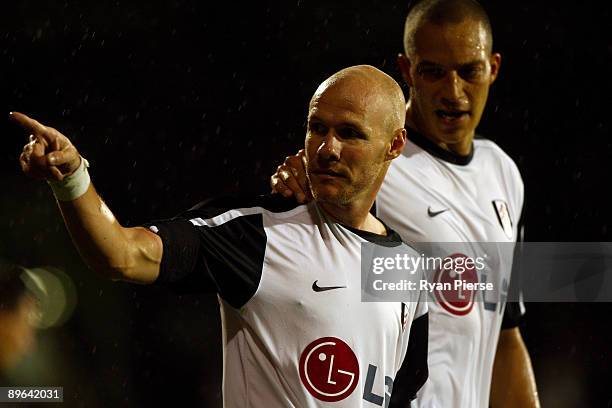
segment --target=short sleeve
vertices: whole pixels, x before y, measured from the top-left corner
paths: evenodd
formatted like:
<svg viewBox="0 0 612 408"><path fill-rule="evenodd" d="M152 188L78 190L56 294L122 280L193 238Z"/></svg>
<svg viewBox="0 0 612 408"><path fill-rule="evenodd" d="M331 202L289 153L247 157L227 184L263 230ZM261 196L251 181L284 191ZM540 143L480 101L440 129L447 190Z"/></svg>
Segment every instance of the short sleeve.
<svg viewBox="0 0 612 408"><path fill-rule="evenodd" d="M263 226L263 209L250 200L223 198L202 203L190 210L171 219L155 221L145 225L152 231L159 235L163 243L163 252L159 275L155 284L169 286L180 291L195 292L216 292L232 306L238 308L242 306L251 298L258 288L261 277L266 244L266 236Z"/></svg>

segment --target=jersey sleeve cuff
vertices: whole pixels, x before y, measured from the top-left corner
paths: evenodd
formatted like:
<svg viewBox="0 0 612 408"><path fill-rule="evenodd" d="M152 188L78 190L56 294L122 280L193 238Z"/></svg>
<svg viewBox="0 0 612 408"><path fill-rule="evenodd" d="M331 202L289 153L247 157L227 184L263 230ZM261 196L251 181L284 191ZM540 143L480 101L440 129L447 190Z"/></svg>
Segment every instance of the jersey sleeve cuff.
<svg viewBox="0 0 612 408"><path fill-rule="evenodd" d="M176 283L189 274L194 270L197 258L199 245L199 238L194 226L188 220L182 219L169 220L153 222L145 225L145 227L157 234L161 239L163 244L163 253L158 277L154 284L162 284Z"/></svg>

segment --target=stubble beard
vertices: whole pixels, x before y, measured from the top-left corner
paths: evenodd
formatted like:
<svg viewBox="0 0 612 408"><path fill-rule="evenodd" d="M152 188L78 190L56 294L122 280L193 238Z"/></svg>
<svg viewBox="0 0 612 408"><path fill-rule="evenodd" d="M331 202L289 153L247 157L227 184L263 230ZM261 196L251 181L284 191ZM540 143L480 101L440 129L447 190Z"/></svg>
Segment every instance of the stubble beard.
<svg viewBox="0 0 612 408"><path fill-rule="evenodd" d="M319 194L318 189L310 187L314 200L320 203L324 203L339 207L345 207L349 205L354 201L363 196L373 188L372 186L378 178L382 170L381 166L371 166L363 177L359 182L346 184L344 188L338 188L337 193L332 195L324 194ZM311 186L313 185L309 180Z"/></svg>

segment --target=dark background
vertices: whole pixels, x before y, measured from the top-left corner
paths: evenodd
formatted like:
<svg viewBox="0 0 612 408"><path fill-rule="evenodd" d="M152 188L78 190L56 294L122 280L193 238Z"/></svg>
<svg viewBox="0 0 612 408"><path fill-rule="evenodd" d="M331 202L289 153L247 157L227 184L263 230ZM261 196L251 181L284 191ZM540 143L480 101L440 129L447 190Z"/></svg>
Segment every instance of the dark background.
<svg viewBox="0 0 612 408"><path fill-rule="evenodd" d="M408 4L400 1L353 2L309 1L236 3L192 1L145 2L103 1L21 1L4 3L0 15L1 105L5 111L20 110L67 134L91 164L90 171L97 188L120 221L128 226L175 214L206 197L229 192L257 193L268 191L267 179L280 161L303 144L306 104L318 84L328 75L345 66L364 63L374 64L400 80L394 58L402 48L403 22ZM65 406L97 407L167 405L179 400L188 405L220 407L221 349L217 305L214 295L178 296L164 290L109 282L89 271L77 257L47 186L20 175L17 158L28 136L3 119L1 126L0 256L26 266L52 265L66 270L77 287L78 306L66 325L40 332L38 350L25 364L22 385L64 385ZM493 88L479 132L498 143L519 165L526 187L526 241L611 241L610 180L612 173L612 144L610 127L612 48L609 32L611 7L604 4L514 1L485 3L494 24L495 48L503 54L501 74ZM544 407L612 407L611 304L530 304L521 331L530 350Z"/></svg>

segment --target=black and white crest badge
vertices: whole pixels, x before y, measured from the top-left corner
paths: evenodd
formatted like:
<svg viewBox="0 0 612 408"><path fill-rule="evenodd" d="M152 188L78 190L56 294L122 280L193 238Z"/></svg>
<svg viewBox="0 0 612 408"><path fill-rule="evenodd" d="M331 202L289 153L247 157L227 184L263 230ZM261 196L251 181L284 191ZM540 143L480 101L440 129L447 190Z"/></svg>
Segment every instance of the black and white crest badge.
<svg viewBox="0 0 612 408"><path fill-rule="evenodd" d="M499 222L507 238L511 240L513 236L513 225L512 220L509 213L508 207L506 202L502 200L493 200L492 202Z"/></svg>

